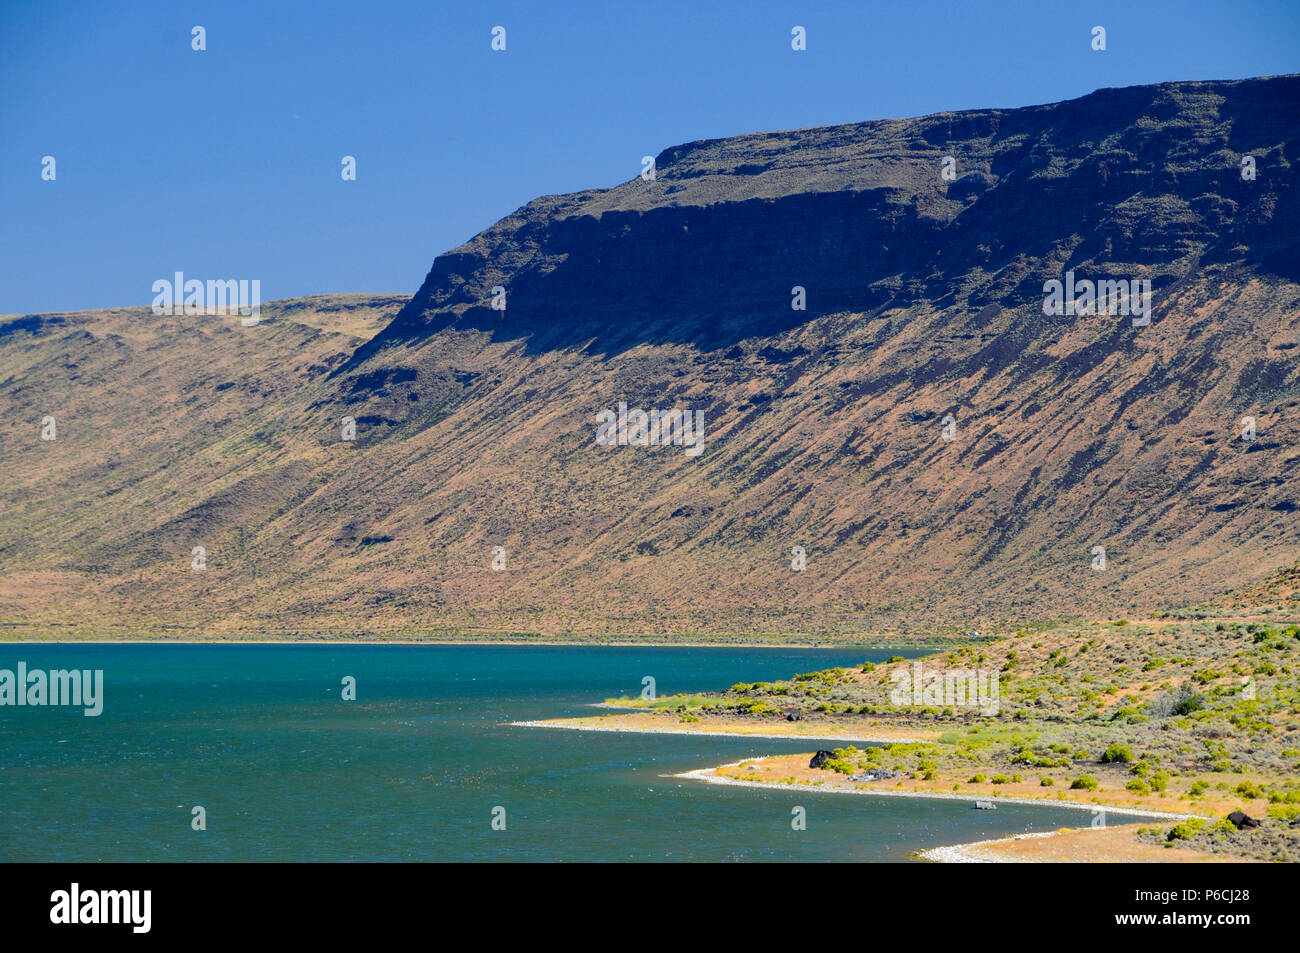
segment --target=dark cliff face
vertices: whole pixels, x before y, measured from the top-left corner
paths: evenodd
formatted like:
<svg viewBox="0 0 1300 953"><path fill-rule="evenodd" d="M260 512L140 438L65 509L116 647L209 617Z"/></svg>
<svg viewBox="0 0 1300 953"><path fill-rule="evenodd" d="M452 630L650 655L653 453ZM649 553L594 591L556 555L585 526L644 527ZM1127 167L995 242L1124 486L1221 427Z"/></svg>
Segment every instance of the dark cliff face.
<svg viewBox="0 0 1300 953"><path fill-rule="evenodd" d="M656 158L656 181L535 200L463 246L439 258L410 304L353 362L354 366L394 345L415 345L444 328L483 330L500 340L526 339L530 351L583 346L591 353L617 352L641 344L688 343L707 350L727 348L744 338L777 334L818 316L936 303L945 306L1037 311L1044 281L1072 268L1081 276L1149 278L1157 293L1201 265L1231 263L1296 279L1300 275L1300 203L1295 188L1300 76L1264 80L1188 83L1100 91L1075 101L1022 109L978 111L696 142L667 149ZM505 314L489 307L492 286L508 290ZM1249 154L1257 161L1255 181L1242 179L1241 158ZM805 312L789 307L796 284L808 291ZM955 181L941 176L944 156L955 159Z"/></svg>

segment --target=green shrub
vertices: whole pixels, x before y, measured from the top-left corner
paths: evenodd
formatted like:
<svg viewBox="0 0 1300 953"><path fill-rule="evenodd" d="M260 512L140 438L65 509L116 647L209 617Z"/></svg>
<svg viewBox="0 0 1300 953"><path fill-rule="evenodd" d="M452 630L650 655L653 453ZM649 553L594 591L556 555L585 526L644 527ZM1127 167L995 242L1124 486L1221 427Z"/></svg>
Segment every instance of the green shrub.
<svg viewBox="0 0 1300 953"><path fill-rule="evenodd" d="M1050 787L1054 785L1054 781L1052 777L1045 776L1040 779L1040 786L1046 787Z"/></svg>
<svg viewBox="0 0 1300 953"><path fill-rule="evenodd" d="M1287 822L1293 822L1300 819L1300 804L1271 804L1267 810L1267 816Z"/></svg>
<svg viewBox="0 0 1300 953"><path fill-rule="evenodd" d="M1206 826L1203 819L1194 818L1178 824L1169 829L1166 836L1167 841L1172 842L1176 840L1190 840Z"/></svg>
<svg viewBox="0 0 1300 953"><path fill-rule="evenodd" d="M1073 780L1070 786L1071 789L1080 789L1092 791L1097 789L1098 783L1096 779L1090 776L1082 775Z"/></svg>
<svg viewBox="0 0 1300 953"><path fill-rule="evenodd" d="M1204 695L1189 691L1180 694L1173 708L1173 714L1177 716L1184 716L1201 710L1204 706Z"/></svg>
<svg viewBox="0 0 1300 953"><path fill-rule="evenodd" d="M1141 795L1147 795L1151 793L1151 789L1147 783L1140 778L1135 778L1126 784L1126 789L1131 792Z"/></svg>
<svg viewBox="0 0 1300 953"><path fill-rule="evenodd" d="M987 780L987 776L982 773L977 773L969 779L968 783L982 783Z"/></svg>
<svg viewBox="0 0 1300 953"><path fill-rule="evenodd" d="M832 770L845 775L852 775L855 771L855 767L852 763L839 758L831 758L825 760L820 766L822 770Z"/></svg>
<svg viewBox="0 0 1300 953"><path fill-rule="evenodd" d="M1100 759L1102 763L1128 763L1134 760L1132 749L1128 745L1116 742L1111 744L1102 755Z"/></svg>

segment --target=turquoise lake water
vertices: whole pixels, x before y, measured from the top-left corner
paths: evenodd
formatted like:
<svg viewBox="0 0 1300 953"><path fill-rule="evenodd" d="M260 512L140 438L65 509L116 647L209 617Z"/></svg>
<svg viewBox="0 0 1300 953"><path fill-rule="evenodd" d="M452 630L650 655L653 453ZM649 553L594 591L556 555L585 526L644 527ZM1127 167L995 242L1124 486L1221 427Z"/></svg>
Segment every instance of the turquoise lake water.
<svg viewBox="0 0 1300 953"><path fill-rule="evenodd" d="M412 646L0 645L0 669L104 669L104 714L85 718L80 708L0 707L0 861L900 861L919 848L1063 826L1087 826L1087 811L1003 804L996 812L975 811L970 803L723 787L664 776L758 755L811 750L816 742L603 733L512 727L510 721L593 714L590 704L611 696L640 694L643 675L654 676L659 694L703 690L888 657L894 650L622 647ZM340 700L342 677L357 679L357 701ZM191 808L206 808L207 831L191 830ZM806 808L807 830L791 830L791 808ZM492 830L492 811L505 808L506 830Z"/></svg>

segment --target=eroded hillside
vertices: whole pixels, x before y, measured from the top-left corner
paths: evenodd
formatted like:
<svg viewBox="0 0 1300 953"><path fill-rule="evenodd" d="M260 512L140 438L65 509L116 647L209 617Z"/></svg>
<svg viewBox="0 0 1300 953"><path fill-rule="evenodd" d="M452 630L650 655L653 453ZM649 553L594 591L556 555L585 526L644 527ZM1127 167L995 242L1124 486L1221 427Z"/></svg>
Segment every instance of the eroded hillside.
<svg viewBox="0 0 1300 953"><path fill-rule="evenodd" d="M145 309L9 319L0 332L0 437L7 472L0 493L0 615L18 631L197 630L216 633L826 636L987 628L1058 616L1124 616L1211 600L1300 557L1297 410L1300 406L1300 202L1296 187L1298 77L1112 89L1051 106L958 113L690 143L659 154L654 181L536 200L436 262L413 299L398 299L288 302L251 329L209 318L156 318ZM596 414L619 406L702 411L704 448L597 445ZM1150 324L1119 314L1044 315L1044 281L1076 279L1151 281ZM58 419L58 440L39 440L44 415ZM357 440L340 440L341 417L357 419ZM207 570L190 569L196 545L205 546Z"/></svg>

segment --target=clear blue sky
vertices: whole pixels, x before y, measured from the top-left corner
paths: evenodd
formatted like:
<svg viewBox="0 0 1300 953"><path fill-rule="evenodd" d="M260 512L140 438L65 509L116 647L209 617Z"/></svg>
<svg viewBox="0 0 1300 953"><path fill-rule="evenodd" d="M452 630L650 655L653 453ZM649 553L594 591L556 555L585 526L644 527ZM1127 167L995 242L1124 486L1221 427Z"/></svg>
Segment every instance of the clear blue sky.
<svg viewBox="0 0 1300 953"><path fill-rule="evenodd" d="M1100 87L1300 72L1300 3L1190 0L1146 2L768 2L433 2L80 2L0 0L0 314L148 304L153 281L179 270L194 278L260 278L263 300L323 292L414 292L436 257L537 195L619 184L639 173L641 156L693 139L966 108L1027 105L1076 97ZM1108 29L1108 51L1089 49L1093 25ZM807 27L808 51L791 51L790 29ZM357 182L340 180L340 159L357 157ZM490 51L491 27L507 28L507 51ZM190 50L194 25L207 28L207 51ZM57 180L41 180L41 158L57 159Z"/></svg>

